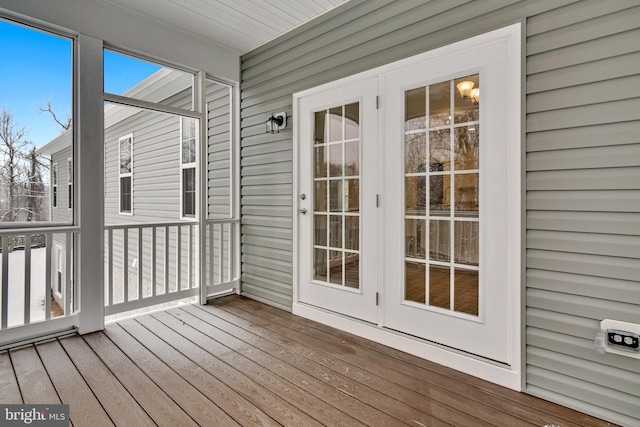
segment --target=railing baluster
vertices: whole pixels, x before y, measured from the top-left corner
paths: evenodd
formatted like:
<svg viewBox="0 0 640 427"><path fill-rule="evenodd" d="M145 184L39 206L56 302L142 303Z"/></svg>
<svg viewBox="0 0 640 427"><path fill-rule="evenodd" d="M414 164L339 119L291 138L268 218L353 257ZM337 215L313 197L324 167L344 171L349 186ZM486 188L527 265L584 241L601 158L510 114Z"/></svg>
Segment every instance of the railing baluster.
<svg viewBox="0 0 640 427"><path fill-rule="evenodd" d="M2 237L2 311L0 321L0 325L2 329L6 329L8 322L8 300L9 302L8 293L9 271L9 241L11 237L7 236Z"/></svg>
<svg viewBox="0 0 640 427"><path fill-rule="evenodd" d="M138 275L138 300L143 298L143 240L143 229L141 226L138 230L138 263L137 267Z"/></svg>
<svg viewBox="0 0 640 427"><path fill-rule="evenodd" d="M45 239L45 305L45 320L51 320L51 297L52 299L51 290L52 282L51 278L52 274L52 252L53 236L51 233L47 233Z"/></svg>
<svg viewBox="0 0 640 427"><path fill-rule="evenodd" d="M72 232L65 232L65 281L64 304L64 312L65 316L71 315L72 311L71 307L72 297L72 273L71 263L73 254L72 241Z"/></svg>
<svg viewBox="0 0 640 427"><path fill-rule="evenodd" d="M193 250L192 246L193 242L192 238L193 230L193 225L189 225L188 228L188 266L188 284L187 288L192 288L193 286Z"/></svg>
<svg viewBox="0 0 640 427"><path fill-rule="evenodd" d="M181 243L182 233L181 234L182 227L178 225L176 228L176 291L179 291L181 288L181 253L182 247Z"/></svg>
<svg viewBox="0 0 640 427"><path fill-rule="evenodd" d="M224 281L224 228L224 224L219 224L219 258L218 262L219 268L218 275L219 275L218 279L218 283L223 283Z"/></svg>
<svg viewBox="0 0 640 427"><path fill-rule="evenodd" d="M235 224L229 222L229 238L228 259L228 263L229 281L235 280L234 264L235 266L234 260L234 256L233 256L235 248Z"/></svg>
<svg viewBox="0 0 640 427"><path fill-rule="evenodd" d="M25 234L24 264L24 324L29 324L31 315L30 313L31 299L31 234Z"/></svg>
<svg viewBox="0 0 640 427"><path fill-rule="evenodd" d="M157 265L156 257L157 253L157 239L156 232L157 228L153 225L151 228L152 235L151 240L152 249L151 256L152 266L151 279L152 297L156 297L156 287L157 271L156 273Z"/></svg>
<svg viewBox="0 0 640 427"><path fill-rule="evenodd" d="M165 261L164 265L165 269L164 282L164 292L165 294L169 293L169 226L166 226L165 229Z"/></svg>
<svg viewBox="0 0 640 427"><path fill-rule="evenodd" d="M108 291L109 293L108 298L108 302L109 306L113 306L113 245L113 229L109 229L108 232L108 278L109 276L108 285Z"/></svg>
<svg viewBox="0 0 640 427"><path fill-rule="evenodd" d="M207 284L213 285L215 284L214 271L215 254L214 251L214 224L208 224L209 230L209 243L207 246L209 250L209 256L210 260L209 267L209 276Z"/></svg>
<svg viewBox="0 0 640 427"><path fill-rule="evenodd" d="M128 228L124 228L123 231L123 272L124 280L123 278L124 286L123 285L124 292L124 302L129 302L129 292L128 269Z"/></svg>

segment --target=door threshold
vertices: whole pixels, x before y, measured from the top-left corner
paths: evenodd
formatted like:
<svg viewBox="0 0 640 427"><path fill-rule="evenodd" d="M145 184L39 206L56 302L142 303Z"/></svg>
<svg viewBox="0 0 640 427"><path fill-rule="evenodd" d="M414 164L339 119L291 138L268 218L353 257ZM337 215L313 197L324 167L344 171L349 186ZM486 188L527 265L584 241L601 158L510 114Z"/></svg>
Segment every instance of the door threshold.
<svg viewBox="0 0 640 427"><path fill-rule="evenodd" d="M294 303L292 307L293 314L315 321L375 342L391 347L444 366L517 391L522 391L521 373L507 365L484 359L479 358L403 333L316 307L302 303Z"/></svg>

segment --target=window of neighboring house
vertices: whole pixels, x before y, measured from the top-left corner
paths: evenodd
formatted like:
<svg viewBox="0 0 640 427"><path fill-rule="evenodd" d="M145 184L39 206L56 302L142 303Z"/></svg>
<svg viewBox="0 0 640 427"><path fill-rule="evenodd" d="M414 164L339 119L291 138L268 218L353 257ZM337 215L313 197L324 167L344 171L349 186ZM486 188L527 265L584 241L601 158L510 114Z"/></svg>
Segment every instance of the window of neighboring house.
<svg viewBox="0 0 640 427"><path fill-rule="evenodd" d="M52 207L57 209L58 205L58 163L54 163L52 167Z"/></svg>
<svg viewBox="0 0 640 427"><path fill-rule="evenodd" d="M68 185L68 209L72 210L73 206L73 165L72 160L73 159L69 158L67 163L68 167L67 169Z"/></svg>
<svg viewBox="0 0 640 427"><path fill-rule="evenodd" d="M120 213L128 214L132 214L132 191L133 151L133 134L130 134L119 138L119 164L120 208Z"/></svg>
<svg viewBox="0 0 640 427"><path fill-rule="evenodd" d="M196 216L196 190L197 186L196 181L197 177L196 170L197 146L197 133L198 121L193 118L181 117L181 202L181 217L192 218Z"/></svg>

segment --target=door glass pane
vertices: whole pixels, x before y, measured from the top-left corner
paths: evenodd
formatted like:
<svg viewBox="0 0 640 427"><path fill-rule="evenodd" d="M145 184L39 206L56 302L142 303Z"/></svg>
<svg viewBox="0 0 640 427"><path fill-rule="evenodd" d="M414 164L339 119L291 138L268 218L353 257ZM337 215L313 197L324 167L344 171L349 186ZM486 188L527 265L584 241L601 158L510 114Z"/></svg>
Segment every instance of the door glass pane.
<svg viewBox="0 0 640 427"><path fill-rule="evenodd" d="M313 276L314 280L318 280L323 282L327 282L327 257L328 251L325 249L316 248L314 251L314 274Z"/></svg>
<svg viewBox="0 0 640 427"><path fill-rule="evenodd" d="M319 212L327 212L327 181L323 180L324 181L316 181L314 184L315 187L314 192L314 211Z"/></svg>
<svg viewBox="0 0 640 427"><path fill-rule="evenodd" d="M426 211L426 178L423 176L411 176L405 178L405 199L406 215L425 215Z"/></svg>
<svg viewBox="0 0 640 427"><path fill-rule="evenodd" d="M342 107L332 108L328 113L329 127L329 142L339 141L342 140Z"/></svg>
<svg viewBox="0 0 640 427"><path fill-rule="evenodd" d="M405 135L405 173L415 173L424 172L426 169L426 136L424 132L414 134Z"/></svg>
<svg viewBox="0 0 640 427"><path fill-rule="evenodd" d="M329 154L330 158L329 171L329 175L332 177L343 176L343 158L342 154L343 144L337 143L339 144L333 144L329 146Z"/></svg>
<svg viewBox="0 0 640 427"><path fill-rule="evenodd" d="M410 262L405 262L405 281L406 285L405 290L405 300L425 304L426 286L426 263Z"/></svg>
<svg viewBox="0 0 640 427"><path fill-rule="evenodd" d="M450 164L450 129L440 129L438 130L429 132L429 163L431 172L448 171L451 169Z"/></svg>
<svg viewBox="0 0 640 427"><path fill-rule="evenodd" d="M405 130L410 131L425 128L426 120L426 89L423 87L405 92Z"/></svg>
<svg viewBox="0 0 640 427"><path fill-rule="evenodd" d="M355 176L359 175L360 171L360 167L359 165L360 161L359 156L359 145L358 141L354 141L345 143L345 176Z"/></svg>
<svg viewBox="0 0 640 427"><path fill-rule="evenodd" d="M352 103L314 113L314 142L315 146L314 163L314 261L317 266L314 275L314 279L333 284L357 289L360 285L360 175L361 171L360 110L360 103Z"/></svg>
<svg viewBox="0 0 640 427"><path fill-rule="evenodd" d="M359 184L359 179L349 179L345 181L345 193L346 193L344 198L345 202L345 212L358 212L359 210L360 195Z"/></svg>
<svg viewBox="0 0 640 427"><path fill-rule="evenodd" d="M450 261L450 220L431 220L429 223L429 252L430 260L448 262Z"/></svg>
<svg viewBox="0 0 640 427"><path fill-rule="evenodd" d="M342 212L343 192L343 180L339 179L329 181L329 190L330 212Z"/></svg>
<svg viewBox="0 0 640 427"><path fill-rule="evenodd" d="M359 236L359 216L347 216L345 219L345 248L350 250L354 250L356 251L360 249Z"/></svg>
<svg viewBox="0 0 640 427"><path fill-rule="evenodd" d="M315 172L314 177L317 178L327 177L327 150L325 146L315 147L315 159L314 168Z"/></svg>
<svg viewBox="0 0 640 427"><path fill-rule="evenodd" d="M455 240L454 251L456 263L477 266L479 265L479 227L479 223L475 221L455 221L455 226L454 230Z"/></svg>
<svg viewBox="0 0 640 427"><path fill-rule="evenodd" d="M314 243L316 246L320 246L327 247L327 216L323 215L314 215Z"/></svg>
<svg viewBox="0 0 640 427"><path fill-rule="evenodd" d="M479 187L481 162L479 132L479 73L462 78L445 81L405 92L405 134L404 138L405 166L405 299L430 306L472 315L478 315L479 299ZM428 116L428 121L419 121Z"/></svg>
<svg viewBox="0 0 640 427"><path fill-rule="evenodd" d="M454 80L454 105L455 103L454 118L456 124L477 121L479 120L479 74L472 75Z"/></svg>
<svg viewBox="0 0 640 427"><path fill-rule="evenodd" d="M450 267L438 265L429 265L429 305L442 308L449 309L450 307Z"/></svg>
<svg viewBox="0 0 640 427"><path fill-rule="evenodd" d="M429 125L431 128L450 125L451 119L450 85L448 81L429 86Z"/></svg>
<svg viewBox="0 0 640 427"><path fill-rule="evenodd" d="M454 272L455 285L454 298L454 307L455 311L478 316L478 270L469 270L461 268L456 268Z"/></svg>
<svg viewBox="0 0 640 427"><path fill-rule="evenodd" d="M346 253L345 264L345 286L352 288L359 289L360 265L360 255L357 253Z"/></svg>
<svg viewBox="0 0 640 427"><path fill-rule="evenodd" d="M343 261L344 263L343 255L344 253L340 251L329 251L330 256L329 261L329 282L333 284L339 285L343 285Z"/></svg>
<svg viewBox="0 0 640 427"><path fill-rule="evenodd" d="M426 221L421 219L408 219L405 221L406 251L406 257L411 258L424 259L426 251Z"/></svg>
<svg viewBox="0 0 640 427"><path fill-rule="evenodd" d="M345 139L349 140L359 138L359 124L360 120L359 115L359 103L353 103L345 106Z"/></svg>
<svg viewBox="0 0 640 427"><path fill-rule="evenodd" d="M479 201L479 174L474 173L472 174L458 174L455 178L455 191L454 195L455 203L456 216L463 217L478 217Z"/></svg>
<svg viewBox="0 0 640 427"><path fill-rule="evenodd" d="M479 163L479 124L474 125L459 127L455 129L454 151L455 165L456 170L471 170L478 169Z"/></svg>

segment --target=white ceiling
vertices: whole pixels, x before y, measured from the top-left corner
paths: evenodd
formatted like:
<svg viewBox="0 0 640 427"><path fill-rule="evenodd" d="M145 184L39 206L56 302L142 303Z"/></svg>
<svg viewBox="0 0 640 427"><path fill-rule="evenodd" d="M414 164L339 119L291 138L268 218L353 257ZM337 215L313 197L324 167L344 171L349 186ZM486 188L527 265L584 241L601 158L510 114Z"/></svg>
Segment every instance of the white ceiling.
<svg viewBox="0 0 640 427"><path fill-rule="evenodd" d="M310 20L344 3L349 0L92 0L97 2L143 18L165 27L184 33L241 53L245 53Z"/></svg>

